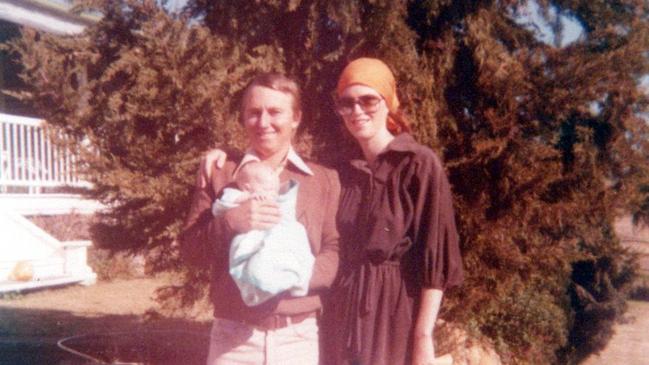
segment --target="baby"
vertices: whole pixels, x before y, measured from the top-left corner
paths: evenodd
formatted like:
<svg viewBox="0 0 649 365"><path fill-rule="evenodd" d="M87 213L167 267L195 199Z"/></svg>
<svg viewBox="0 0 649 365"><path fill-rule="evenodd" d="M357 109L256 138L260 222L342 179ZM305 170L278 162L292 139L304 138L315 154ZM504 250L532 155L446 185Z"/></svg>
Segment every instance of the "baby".
<svg viewBox="0 0 649 365"><path fill-rule="evenodd" d="M268 230L254 230L236 235L231 242L229 257L229 271L240 291L244 302L249 306L258 305L278 294L287 291L294 296L303 296L307 294L314 261L307 235L306 230L295 218L298 186L297 182L289 181L286 191L281 193L279 177L270 167L260 162L249 162L242 166L235 177L236 188L225 188L221 197L214 202L211 210L215 216L226 210L237 206L248 199L272 199L278 202L282 216L280 223Z"/></svg>
<svg viewBox="0 0 649 365"><path fill-rule="evenodd" d="M269 199L274 200L279 196L280 184L279 176L267 165L260 162L253 161L248 163L241 167L235 178L235 183L239 189L236 198L236 203L241 203L249 199L260 199L264 200Z"/></svg>

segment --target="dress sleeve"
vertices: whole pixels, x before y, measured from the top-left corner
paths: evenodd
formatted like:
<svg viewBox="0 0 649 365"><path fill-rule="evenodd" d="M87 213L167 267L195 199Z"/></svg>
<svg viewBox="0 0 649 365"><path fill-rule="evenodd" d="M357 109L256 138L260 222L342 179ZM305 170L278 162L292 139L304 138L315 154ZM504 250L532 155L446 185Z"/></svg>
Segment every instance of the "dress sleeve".
<svg viewBox="0 0 649 365"><path fill-rule="evenodd" d="M227 183L230 168L227 164L222 170L213 169L211 182L208 180L202 167L199 169L192 197L191 205L182 230L178 237L181 257L189 264L198 268L206 269L215 264L227 263L228 253L227 246L235 234L228 226L224 219L223 215L216 217L212 214L211 208L217 194L216 189L221 190Z"/></svg>
<svg viewBox="0 0 649 365"><path fill-rule="evenodd" d="M424 275L420 279L423 286L442 290L460 284L463 279L462 259L460 253L458 232L456 228L451 189L445 172L439 158L430 151L430 155L420 160L415 173L415 178L418 184L414 205L414 221L415 233L414 242L423 252L423 270L419 271Z"/></svg>
<svg viewBox="0 0 649 365"><path fill-rule="evenodd" d="M328 191L326 195L326 202L324 220L322 230L322 238L320 251L316 255L311 279L308 287L312 290L330 287L334 280L337 273L339 262L339 235L337 227L336 220L341 190L338 174L332 170L326 170L328 186Z"/></svg>

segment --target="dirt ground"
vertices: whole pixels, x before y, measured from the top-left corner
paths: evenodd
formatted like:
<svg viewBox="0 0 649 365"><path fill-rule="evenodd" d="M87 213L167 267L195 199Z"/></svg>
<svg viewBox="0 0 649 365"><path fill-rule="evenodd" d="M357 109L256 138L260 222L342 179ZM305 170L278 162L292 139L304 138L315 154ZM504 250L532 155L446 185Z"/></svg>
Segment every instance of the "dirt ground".
<svg viewBox="0 0 649 365"><path fill-rule="evenodd" d="M158 355L166 357L168 364L180 363L185 364L202 363L206 350L211 316L207 307L193 313L194 318L158 316L159 307L153 299L154 290L166 282L162 279L150 279L144 278L99 283L88 287L72 286L7 297L0 299L0 364L5 365L71 365L94 364L87 359L61 349L57 345L58 341L69 336L88 335L108 335L113 337L101 337L102 343L113 343L114 347L119 347L122 342L137 341L149 344L148 348L140 347L137 351L156 351ZM618 324L615 329L616 333L609 345L599 354L592 356L581 365L607 365L611 364L642 365L649 364L649 342L645 339L649 331L649 302L631 301L626 322ZM144 337L151 334L165 341L152 343Z"/></svg>
<svg viewBox="0 0 649 365"><path fill-rule="evenodd" d="M202 309L190 316L181 317L160 315L160 309L153 298L155 289L165 283L164 279L142 278L99 283L89 286L72 286L18 295L10 295L0 299L0 365L15 365L71 365L96 363L86 358L61 349L56 343L62 339L72 336L86 335L79 339L73 338L63 342L73 350L84 349L81 353L102 359L111 356L128 342L141 344L134 349L140 353L131 356L150 358L164 356L169 364L178 363L203 363L207 347L211 314L208 308ZM108 350L84 352L99 342L112 348ZM183 362L176 362L174 358L183 358Z"/></svg>

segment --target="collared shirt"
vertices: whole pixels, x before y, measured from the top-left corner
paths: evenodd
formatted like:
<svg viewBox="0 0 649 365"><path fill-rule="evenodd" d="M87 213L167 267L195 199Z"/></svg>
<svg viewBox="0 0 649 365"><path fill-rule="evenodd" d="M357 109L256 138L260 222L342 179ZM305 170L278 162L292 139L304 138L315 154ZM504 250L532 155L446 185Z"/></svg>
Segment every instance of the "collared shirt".
<svg viewBox="0 0 649 365"><path fill-rule="evenodd" d="M288 161L299 170L304 173L310 176L314 175L313 171L311 170L305 162L294 150L291 145L286 156L283 160L280 166L284 166ZM249 148L245 153L241 161L238 165L233 173L234 178L243 165L252 161L261 162L260 158L252 148ZM280 170L278 173L282 171Z"/></svg>

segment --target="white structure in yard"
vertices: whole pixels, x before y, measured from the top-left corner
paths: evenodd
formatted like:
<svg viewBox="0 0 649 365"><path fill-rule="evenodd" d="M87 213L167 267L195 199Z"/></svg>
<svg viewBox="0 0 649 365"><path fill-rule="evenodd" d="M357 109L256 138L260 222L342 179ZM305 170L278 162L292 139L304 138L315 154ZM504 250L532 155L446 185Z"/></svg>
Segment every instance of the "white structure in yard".
<svg viewBox="0 0 649 365"><path fill-rule="evenodd" d="M3 113L0 109L0 293L73 283L91 284L96 281L96 275L86 262L86 253L91 241L60 241L31 222L26 216L70 214L91 214L101 208L99 203L83 199L79 194L61 193L65 187L76 188L86 186L76 173L74 156L53 145L46 134L42 120ZM82 32L85 26L97 20L92 17L74 15L69 12L70 2L61 0L0 0L0 19L16 24L58 34L73 34Z"/></svg>
<svg viewBox="0 0 649 365"><path fill-rule="evenodd" d="M87 200L76 194L50 193L50 189L61 187L82 187L86 184L76 176L74 168L74 157L50 143L41 126L43 122L35 119L8 115L0 113L0 292L12 291L79 282L85 284L95 283L96 275L86 263L86 251L91 241L73 241L61 242L31 222L24 216L70 214L68 213L91 214L102 207L96 202ZM21 278L16 277L16 270L30 271Z"/></svg>

